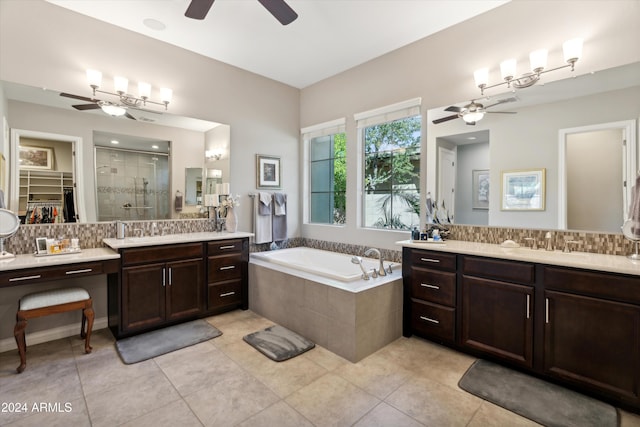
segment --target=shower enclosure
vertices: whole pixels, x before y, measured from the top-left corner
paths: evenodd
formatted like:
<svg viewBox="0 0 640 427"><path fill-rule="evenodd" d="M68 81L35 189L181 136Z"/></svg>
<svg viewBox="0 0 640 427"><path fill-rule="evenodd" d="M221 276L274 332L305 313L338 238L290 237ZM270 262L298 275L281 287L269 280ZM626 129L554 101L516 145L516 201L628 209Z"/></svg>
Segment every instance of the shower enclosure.
<svg viewBox="0 0 640 427"><path fill-rule="evenodd" d="M97 221L169 219L170 215L169 186L169 167L168 154L108 148L95 146L96 172Z"/></svg>

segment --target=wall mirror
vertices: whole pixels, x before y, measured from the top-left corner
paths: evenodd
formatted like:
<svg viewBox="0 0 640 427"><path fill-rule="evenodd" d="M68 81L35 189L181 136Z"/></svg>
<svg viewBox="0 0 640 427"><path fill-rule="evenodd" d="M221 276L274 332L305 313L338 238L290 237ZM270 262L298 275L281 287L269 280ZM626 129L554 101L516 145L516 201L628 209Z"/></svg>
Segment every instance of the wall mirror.
<svg viewBox="0 0 640 427"><path fill-rule="evenodd" d="M98 133L133 136L143 140L169 141L180 148L171 153L167 160L169 177L168 197L178 190L186 194L186 169L194 165L206 165L205 150L221 147L223 155L215 161L215 168L222 171L222 180L228 181L229 163L230 126L211 121L179 116L162 111L133 110L129 111L135 120L124 117L111 117L99 110L78 110L72 105L83 104L79 100L60 96L60 92L3 81L0 94L4 94L7 123L10 128L45 134L62 135L71 138L75 146L72 151L76 153L76 159L71 162L74 166L73 179L76 183L75 199L78 222L94 222L114 219L115 215L98 215L99 205L98 182L98 164L94 147L94 139ZM20 210L20 172L10 159L8 207L16 212ZM10 155L18 157L19 143L12 139L10 143ZM130 219L144 219L143 211L130 209L129 214ZM167 218L178 218L179 214L170 207ZM196 206L186 206L182 213L197 212ZM59 156L58 149L53 150L54 159ZM144 193L144 180L139 186ZM134 152L137 147L130 147ZM78 186L83 186L82 192Z"/></svg>
<svg viewBox="0 0 640 427"><path fill-rule="evenodd" d="M202 198L203 194L203 172L201 167L185 168L185 205L194 206L202 206L203 202Z"/></svg>
<svg viewBox="0 0 640 427"><path fill-rule="evenodd" d="M454 223L464 224L549 229L570 229L619 233L626 214L630 187L626 182L634 182L638 167L637 137L640 114L640 62L551 82L516 91L497 94L476 100L486 105L505 99L516 98L488 110L498 112L512 112L516 114L488 114L474 125L467 125L460 117L434 125L433 121L453 114L444 110L448 105L427 111L427 189L441 210L443 201ZM544 210L509 211L501 208L502 189L501 175L506 171L541 170L546 172L546 202ZM585 142L571 142L571 135L598 132L609 129L617 136L617 148L604 148L611 159L608 164L593 155L594 148ZM591 191L591 198L586 201L569 200L576 191L572 186ZM617 184L598 188L584 182L584 176L589 176L591 182L603 183L611 179L617 179ZM575 213L590 212L598 221L571 220ZM604 203L602 212L595 209L603 193L616 195ZM489 188L479 188L478 176L489 175ZM478 203L479 193L488 191L488 204ZM589 163L582 157L576 161L578 153L582 156L591 154ZM465 106L468 100L450 105Z"/></svg>

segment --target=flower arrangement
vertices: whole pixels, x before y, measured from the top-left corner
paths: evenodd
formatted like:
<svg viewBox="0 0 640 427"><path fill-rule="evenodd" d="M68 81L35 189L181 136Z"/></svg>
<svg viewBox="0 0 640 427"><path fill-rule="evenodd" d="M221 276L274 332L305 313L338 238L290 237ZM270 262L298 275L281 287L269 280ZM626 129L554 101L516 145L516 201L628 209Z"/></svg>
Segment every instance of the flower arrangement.
<svg viewBox="0 0 640 427"><path fill-rule="evenodd" d="M240 196L238 193L234 198L232 195L228 195L225 199L221 201L221 207L226 208L234 208L240 205L239 200L240 200Z"/></svg>

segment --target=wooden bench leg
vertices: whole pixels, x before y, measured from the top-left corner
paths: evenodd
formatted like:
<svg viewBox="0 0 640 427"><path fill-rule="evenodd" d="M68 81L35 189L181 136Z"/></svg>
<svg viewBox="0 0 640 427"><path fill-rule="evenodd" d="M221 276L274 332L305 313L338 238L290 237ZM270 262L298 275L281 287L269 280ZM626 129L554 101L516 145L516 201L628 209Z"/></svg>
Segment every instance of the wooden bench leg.
<svg viewBox="0 0 640 427"><path fill-rule="evenodd" d="M90 345L90 341L94 320L95 315L92 306L92 301L89 299L88 306L83 309L83 322L82 331L84 332L85 344L85 353L91 353L92 349ZM84 328L84 324L85 318L87 322L87 327L85 332Z"/></svg>
<svg viewBox="0 0 640 427"><path fill-rule="evenodd" d="M16 324L14 330L14 334L20 357L20 364L17 370L18 373L22 373L26 366L26 346L25 331L27 324L26 319L22 318L19 312L16 317Z"/></svg>

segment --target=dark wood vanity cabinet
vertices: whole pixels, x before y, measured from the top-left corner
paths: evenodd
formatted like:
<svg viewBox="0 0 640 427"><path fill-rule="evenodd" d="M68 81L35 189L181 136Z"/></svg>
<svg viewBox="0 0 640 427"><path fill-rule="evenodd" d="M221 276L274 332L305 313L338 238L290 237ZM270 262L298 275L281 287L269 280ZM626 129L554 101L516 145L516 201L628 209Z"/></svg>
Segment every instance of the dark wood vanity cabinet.
<svg viewBox="0 0 640 427"><path fill-rule="evenodd" d="M534 268L533 264L468 256L461 256L461 344L466 347L488 353L496 357L530 369L533 365L533 338Z"/></svg>
<svg viewBox="0 0 640 427"><path fill-rule="evenodd" d="M199 316L204 310L203 295L204 259L203 243L190 243L173 245L124 249L121 253L122 260L121 315L120 334L124 334L149 329L176 321Z"/></svg>
<svg viewBox="0 0 640 427"><path fill-rule="evenodd" d="M404 336L415 334L475 355L502 362L560 382L609 401L615 405L640 411L640 276L636 276L477 256L456 254L405 247L403 253L404 308L405 312ZM454 314L450 322L456 332L443 333L441 318L436 317L443 311ZM432 287L425 285L444 282L456 284L448 293L431 294ZM424 323L421 317L432 318L440 323Z"/></svg>
<svg viewBox="0 0 640 427"><path fill-rule="evenodd" d="M235 239L208 243L208 264L207 287L207 312L214 313L236 308L248 309L248 264L249 252L247 239Z"/></svg>

